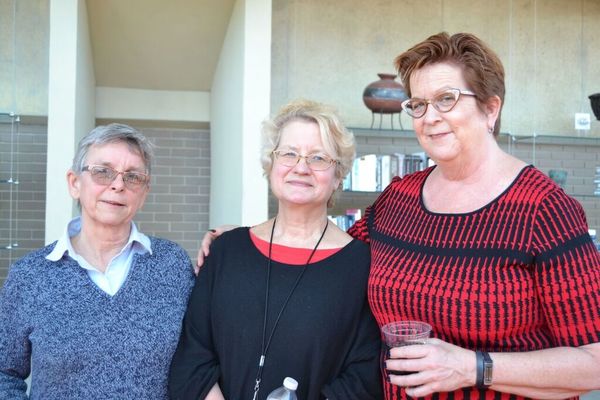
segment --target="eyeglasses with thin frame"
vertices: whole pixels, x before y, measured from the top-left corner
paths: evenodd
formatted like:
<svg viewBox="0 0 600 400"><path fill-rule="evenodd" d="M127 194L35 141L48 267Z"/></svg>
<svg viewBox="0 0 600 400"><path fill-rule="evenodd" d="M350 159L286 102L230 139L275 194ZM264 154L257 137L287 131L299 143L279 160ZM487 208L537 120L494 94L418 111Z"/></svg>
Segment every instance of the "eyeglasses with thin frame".
<svg viewBox="0 0 600 400"><path fill-rule="evenodd" d="M438 111L442 113L446 113L452 110L459 100L461 95L476 96L474 92L467 90L463 90L454 88L450 88L438 94L431 99L411 98L401 103L401 105L404 111L413 118L418 119L425 115L428 105L430 104Z"/></svg>
<svg viewBox="0 0 600 400"><path fill-rule="evenodd" d="M122 175L124 185L131 190L135 190L140 188L147 184L149 180L149 176L142 173L130 171L118 171L110 167L101 165L87 165L82 168L82 171L88 171L90 174L93 181L100 185L109 185L116 179L118 175Z"/></svg>
<svg viewBox="0 0 600 400"><path fill-rule="evenodd" d="M339 162L322 153L317 153L306 155L302 155L292 150L281 150L275 150L272 152L277 160L283 165L287 167L294 167L299 163L300 159L304 159L309 168L314 171L323 171L328 169L333 165Z"/></svg>

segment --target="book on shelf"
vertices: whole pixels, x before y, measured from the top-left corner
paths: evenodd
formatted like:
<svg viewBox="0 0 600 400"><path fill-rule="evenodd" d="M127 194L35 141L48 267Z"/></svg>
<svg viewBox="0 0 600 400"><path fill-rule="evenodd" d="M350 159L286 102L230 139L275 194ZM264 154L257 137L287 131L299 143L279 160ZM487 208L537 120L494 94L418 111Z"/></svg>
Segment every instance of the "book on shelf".
<svg viewBox="0 0 600 400"><path fill-rule="evenodd" d="M362 213L361 209L355 208L347 209L344 215L328 215L328 218L341 229L345 231L351 227L355 222L361 218Z"/></svg>
<svg viewBox="0 0 600 400"><path fill-rule="evenodd" d="M430 160L423 151L418 153L408 154L397 153L380 155L372 154L364 155L355 159L351 172L345 178L342 185L342 189L346 191L380 192L386 188L395 176L402 176L422 170L430 165Z"/></svg>
<svg viewBox="0 0 600 400"><path fill-rule="evenodd" d="M353 191L377 191L377 183L376 179L378 167L378 156L375 154L368 154L355 159L352 170L352 178L351 187Z"/></svg>
<svg viewBox="0 0 600 400"><path fill-rule="evenodd" d="M378 157L378 164L377 187L377 191L381 191L387 187L393 178L394 174L391 168L391 161L392 155L382 155Z"/></svg>

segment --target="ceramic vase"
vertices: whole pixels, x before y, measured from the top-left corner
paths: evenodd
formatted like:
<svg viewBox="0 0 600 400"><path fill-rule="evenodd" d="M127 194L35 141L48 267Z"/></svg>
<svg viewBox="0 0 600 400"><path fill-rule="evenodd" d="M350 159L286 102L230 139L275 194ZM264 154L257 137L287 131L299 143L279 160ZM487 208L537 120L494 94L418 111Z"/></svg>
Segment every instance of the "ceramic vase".
<svg viewBox="0 0 600 400"><path fill-rule="evenodd" d="M378 73L380 79L369 84L363 91L363 99L364 103L373 113L388 114L400 113L402 110L401 103L408 98L402 85L395 80L396 76L395 74Z"/></svg>

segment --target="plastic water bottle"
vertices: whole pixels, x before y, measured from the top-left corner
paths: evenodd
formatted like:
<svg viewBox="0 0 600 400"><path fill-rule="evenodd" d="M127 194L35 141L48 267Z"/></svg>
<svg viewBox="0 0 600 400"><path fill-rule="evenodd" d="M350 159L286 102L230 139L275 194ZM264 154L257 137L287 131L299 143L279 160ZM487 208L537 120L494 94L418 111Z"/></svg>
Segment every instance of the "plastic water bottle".
<svg viewBox="0 0 600 400"><path fill-rule="evenodd" d="M283 382L283 386L280 387L271 392L267 397L267 400L297 400L296 390L298 386L298 382L294 379L290 377L286 377Z"/></svg>

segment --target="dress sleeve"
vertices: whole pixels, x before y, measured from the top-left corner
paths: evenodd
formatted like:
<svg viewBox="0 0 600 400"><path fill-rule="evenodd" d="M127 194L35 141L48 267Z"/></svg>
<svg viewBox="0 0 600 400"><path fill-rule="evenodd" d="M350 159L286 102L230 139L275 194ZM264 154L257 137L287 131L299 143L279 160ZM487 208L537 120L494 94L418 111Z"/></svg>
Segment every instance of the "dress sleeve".
<svg viewBox="0 0 600 400"><path fill-rule="evenodd" d="M201 269L192 291L185 315L179 342L171 363L169 375L169 388L170 398L180 400L205 398L209 391L218 380L220 375L219 361L213 347L211 316L211 303L212 291L215 274L215 249L214 243L211 255L207 258L205 266Z"/></svg>
<svg viewBox="0 0 600 400"><path fill-rule="evenodd" d="M600 342L600 254L590 238L584 211L578 202L559 190L548 195L537 210L534 230L532 238L532 249L535 255L535 264L538 296L541 300L544 308L545 318L559 346L579 346L592 343Z"/></svg>
<svg viewBox="0 0 600 400"><path fill-rule="evenodd" d="M368 226L368 219L373 211L373 205L366 207L364 216L353 224L348 230L347 233L356 239L363 241L367 243L370 243L369 231Z"/></svg>
<svg viewBox="0 0 600 400"><path fill-rule="evenodd" d="M30 372L31 345L29 338L30 328L26 318L29 314L27 310L28 299L26 287L26 282L20 275L16 268L12 268L0 294L0 399L27 399L26 391L27 387L25 381Z"/></svg>
<svg viewBox="0 0 600 400"><path fill-rule="evenodd" d="M360 322L352 345L344 362L343 371L332 381L323 388L322 392L325 397L332 400L378 400L383 398L382 385L380 369L381 340L377 324L370 310L366 298L360 317Z"/></svg>
<svg viewBox="0 0 600 400"><path fill-rule="evenodd" d="M364 216L348 229L347 233L356 239L369 243L370 243L370 229L373 224L377 210L384 210L386 201L393 194L402 178L396 176L378 197L372 205L366 208Z"/></svg>

